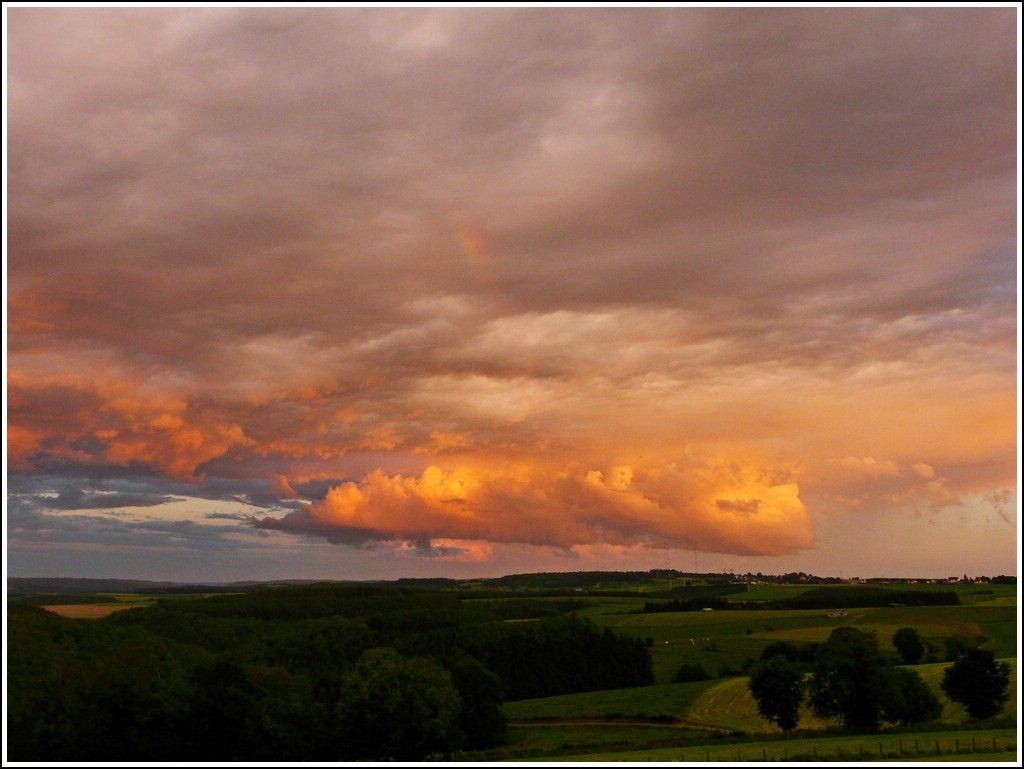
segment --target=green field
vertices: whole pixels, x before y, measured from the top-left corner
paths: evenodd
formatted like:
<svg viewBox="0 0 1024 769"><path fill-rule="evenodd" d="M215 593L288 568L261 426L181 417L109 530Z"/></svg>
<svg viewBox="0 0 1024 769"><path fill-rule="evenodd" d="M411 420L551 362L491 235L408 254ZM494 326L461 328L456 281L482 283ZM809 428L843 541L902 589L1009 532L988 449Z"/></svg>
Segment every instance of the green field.
<svg viewBox="0 0 1024 769"><path fill-rule="evenodd" d="M1017 614L1015 605L1004 605L1001 600L964 606L921 606L890 608L853 608L843 617L830 617L822 610L734 610L713 612L623 613L593 613L590 618L598 625L641 638L651 638L655 678L658 683L669 683L682 664L699 664L711 675L742 673L745 664L758 659L766 646L775 641L824 643L834 628L845 625L876 633L882 653L896 656L890 639L901 627L916 627L941 660L944 639L958 634L971 639L987 639L980 645L1002 658L1016 656Z"/></svg>
<svg viewBox="0 0 1024 769"><path fill-rule="evenodd" d="M746 676L714 681L661 685L565 695L506 703L503 710L512 722L541 721L634 720L673 718L686 725L753 734L781 734L781 730L758 715L754 701L748 689ZM951 663L912 666L943 703L942 722L955 727L968 720L962 706L947 699L939 686L943 672ZM1011 668L1010 697L1006 704L1005 715L1015 719L1017 712L1017 658L1007 658ZM830 725L812 717L806 707L801 713L800 728L823 729Z"/></svg>
<svg viewBox="0 0 1024 769"><path fill-rule="evenodd" d="M632 721L641 721L647 719L682 719L690 706L708 689L717 685L715 681L693 683L665 684L637 688L608 690L517 701L504 704L504 712L511 721L545 720L559 720L628 719Z"/></svg>
<svg viewBox="0 0 1024 769"><path fill-rule="evenodd" d="M1017 635L1016 586L995 586L958 588L962 606L907 606L849 609L843 617L830 617L822 610L730 610L710 612L641 613L642 603L635 598L593 600L583 612L601 627L650 640L656 684L648 687L570 695L506 703L504 710L511 723L510 744L485 760L545 760L597 762L800 761L893 761L1016 762L1017 731L1004 726L1017 718ZM947 699L939 686L947 661L912 666L944 705L941 721L947 730L907 732L890 731L870 736L845 735L834 724L816 719L805 706L795 738L789 739L775 726L759 716L741 669L775 640L822 643L841 624L875 633L882 653L896 661L891 636L902 627L916 627L933 655L942 660L945 638L962 635L1011 664L1011 686L1003 718L980 730L962 729L969 720L962 706ZM682 664L700 664L712 677L723 668L727 675L698 683L671 683ZM809 588L801 586L757 585L761 593L756 600L774 600ZM655 723L675 718L674 724Z"/></svg>

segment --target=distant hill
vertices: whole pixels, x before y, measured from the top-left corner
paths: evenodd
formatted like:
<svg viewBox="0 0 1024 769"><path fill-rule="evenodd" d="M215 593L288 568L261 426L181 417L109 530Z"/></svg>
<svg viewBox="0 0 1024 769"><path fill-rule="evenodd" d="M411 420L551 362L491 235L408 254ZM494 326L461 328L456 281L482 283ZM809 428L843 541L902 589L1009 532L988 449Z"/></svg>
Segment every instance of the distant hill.
<svg viewBox="0 0 1024 769"><path fill-rule="evenodd" d="M71 578L29 578L7 577L7 595L98 593L134 593L219 592L227 592L279 585L298 585L332 583L340 584L347 581L315 580L287 580L243 581L227 583L211 582L182 582L121 579Z"/></svg>
<svg viewBox="0 0 1024 769"><path fill-rule="evenodd" d="M463 587L491 588L503 591L541 589L561 591L602 590L620 591L632 587L666 587L665 580L690 580L694 585L681 587L677 584L657 596L667 598L692 598L697 580L707 587L723 584L732 586L741 585L732 575L720 573L703 574L653 569L647 572L635 571L622 572L606 571L553 572L513 574L495 578L458 579L438 577L432 578L400 578L393 580L348 580L302 579L252 580L229 582L187 582L116 579L33 577L7 577L7 592L8 596L24 596L36 594L139 593L209 593L238 592L274 586L298 586L316 584L390 584L402 588L432 589L441 590ZM800 584L808 587L832 582L834 578L822 578L806 575L788 574L777 577L758 574L755 583ZM1016 576L1000 576L984 582L1016 584ZM918 603L913 597L897 599L890 594L887 602ZM840 595L853 596L852 588L844 586ZM899 579L887 582L906 584L912 580Z"/></svg>
<svg viewBox="0 0 1024 769"><path fill-rule="evenodd" d="M27 578L7 577L7 590L9 594L40 593L85 593L108 592L159 592L183 587L182 583L138 580L74 578Z"/></svg>

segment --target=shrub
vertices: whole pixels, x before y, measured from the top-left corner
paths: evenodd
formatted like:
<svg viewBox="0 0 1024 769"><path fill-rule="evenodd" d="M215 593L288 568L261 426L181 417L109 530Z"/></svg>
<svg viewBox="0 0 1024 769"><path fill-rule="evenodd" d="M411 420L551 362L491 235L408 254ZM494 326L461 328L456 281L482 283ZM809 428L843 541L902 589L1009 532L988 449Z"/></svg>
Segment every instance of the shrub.
<svg viewBox="0 0 1024 769"><path fill-rule="evenodd" d="M1010 665L1005 662L996 662L992 651L979 649L969 649L956 660L953 665L946 669L940 687L950 699L962 704L972 718L989 718L1002 712L1008 696Z"/></svg>
<svg viewBox="0 0 1024 769"><path fill-rule="evenodd" d="M713 677L699 664L683 664L676 673L673 679L675 683L696 682L709 680Z"/></svg>
<svg viewBox="0 0 1024 769"><path fill-rule="evenodd" d="M921 661L925 652L925 645L919 633L915 628L905 627L896 631L892 639L893 646L899 654L904 664L915 664Z"/></svg>

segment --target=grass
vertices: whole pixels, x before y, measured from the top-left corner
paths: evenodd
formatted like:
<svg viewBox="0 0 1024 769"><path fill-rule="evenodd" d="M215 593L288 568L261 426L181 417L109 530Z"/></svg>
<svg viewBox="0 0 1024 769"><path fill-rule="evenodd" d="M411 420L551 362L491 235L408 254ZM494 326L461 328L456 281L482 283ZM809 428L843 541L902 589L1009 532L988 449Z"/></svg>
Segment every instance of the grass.
<svg viewBox="0 0 1024 769"><path fill-rule="evenodd" d="M616 762L697 762L706 761L732 763L760 761L819 761L940 760L970 762L1004 761L1016 763L1017 733L1014 728L973 731L941 732L917 732L900 734L806 737L728 743L682 744L677 746L623 751L580 753L544 757L549 761Z"/></svg>
<svg viewBox="0 0 1024 769"><path fill-rule="evenodd" d="M689 741L702 740L706 734L698 730L690 730L671 725L647 724L618 724L584 725L535 723L510 727L507 744L500 748L472 754L472 758L481 761L498 761L513 758L537 758L553 755L563 755L580 752L604 751L608 752L670 746Z"/></svg>
<svg viewBox="0 0 1024 769"><path fill-rule="evenodd" d="M714 681L689 683L666 684L547 697L506 703L503 708L506 715L512 722L544 719L565 721L599 719L627 719L635 721L649 719L676 719L681 717L695 700L708 688L715 685Z"/></svg>
<svg viewBox="0 0 1024 769"><path fill-rule="evenodd" d="M949 700L941 690L941 682L944 672L951 663L938 663L912 666L909 668L919 673L922 679L933 691L938 697L943 706L942 722L950 724L960 724L969 718L962 705ZM1000 659L1011 666L1010 683L1008 691L1009 697L1005 705L1004 714L1010 717L1017 717L1017 658Z"/></svg>
<svg viewBox="0 0 1024 769"><path fill-rule="evenodd" d="M715 761L735 763L738 749L743 761L768 760L815 760L827 761L878 760L878 744L881 740L883 761L913 760L918 754L929 761L1015 761L1016 731L1012 729L957 730L969 719L962 706L947 699L939 687L948 662L912 666L943 703L942 724L955 731L923 731L865 736L828 735L836 725L813 717L808 708L802 708L797 738L786 739L780 729L759 716L745 677L695 683L669 684L561 696L507 703L503 709L512 723L509 745L479 757L484 760L535 759L576 761ZM1017 659L1008 658L1012 668L1009 695L1004 716L1011 721L1017 718ZM671 716L680 719L676 725L637 722L640 718L654 719ZM996 737L998 749L991 751L991 738ZM972 738L977 753L969 753ZM934 753L937 740L940 754Z"/></svg>
<svg viewBox="0 0 1024 769"><path fill-rule="evenodd" d="M782 734L782 730L759 715L755 702L748 688L748 678L742 677L720 682L701 693L688 708L684 716L687 721L696 724L716 727L732 732L745 732L751 734ZM804 707L801 711L799 724L802 729L823 729L829 727L829 723L813 717L808 708Z"/></svg>
<svg viewBox="0 0 1024 769"><path fill-rule="evenodd" d="M754 734L778 734L781 730L758 715L756 705L747 687L748 677L737 677L729 679L690 683L658 685L566 695L505 703L504 712L511 722L547 719L565 721L601 719L635 720L677 718L685 723L729 731L742 731ZM950 662L912 666L943 703L942 722L956 726L969 719L962 706L947 699L940 687L942 676ZM1011 665L1011 679L1005 715L1016 718L1017 668L1015 657L1004 660ZM801 713L800 728L822 729L830 725L813 717L806 707Z"/></svg>
<svg viewBox="0 0 1024 769"><path fill-rule="evenodd" d="M648 599L629 597L603 597L599 599L588 598L589 606L574 613L592 618L607 615L616 615L640 613Z"/></svg>
<svg viewBox="0 0 1024 769"><path fill-rule="evenodd" d="M594 613L590 617L597 626L610 628L616 632L652 640L651 654L656 683L669 683L683 664L699 664L712 676L743 673L745 664L759 659L765 647L774 641L817 643L826 641L833 629L842 625L875 632L881 652L896 657L891 641L895 631L903 627L915 627L942 657L944 639L955 635L984 640L982 646L1002 658L1016 656L1017 632L1016 607L993 603L977 603L971 605L849 609L844 617L830 618L824 610L732 610L713 612L674 612L643 614Z"/></svg>
<svg viewBox="0 0 1024 769"><path fill-rule="evenodd" d="M652 640L651 655L656 683L670 683L682 664L699 665L712 676L741 674L746 664L758 660L766 647L775 640L825 640L832 629L840 624L839 620L826 617L824 612L803 610L731 610L715 612L682 612L623 615L607 615L592 617L594 623L621 633Z"/></svg>

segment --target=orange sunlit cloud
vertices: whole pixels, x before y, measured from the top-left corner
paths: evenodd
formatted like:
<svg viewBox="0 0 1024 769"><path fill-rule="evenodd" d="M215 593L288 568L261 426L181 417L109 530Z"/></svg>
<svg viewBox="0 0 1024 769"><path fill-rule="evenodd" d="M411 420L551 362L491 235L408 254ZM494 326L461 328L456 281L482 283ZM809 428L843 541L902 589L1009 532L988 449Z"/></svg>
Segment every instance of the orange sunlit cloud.
<svg viewBox="0 0 1024 769"><path fill-rule="evenodd" d="M461 467L446 471L431 465L416 478L373 471L359 482L348 482L331 489L323 500L281 520L266 518L256 522L259 527L322 535L341 541L406 539L421 542L450 539L532 544L568 548L597 542L626 546L634 545L699 547L720 552L774 554L813 546L813 537L807 512L800 500L796 483L773 483L762 471L713 464L699 468L668 467L642 470L621 466L600 470L551 472L528 466L485 470Z"/></svg>

